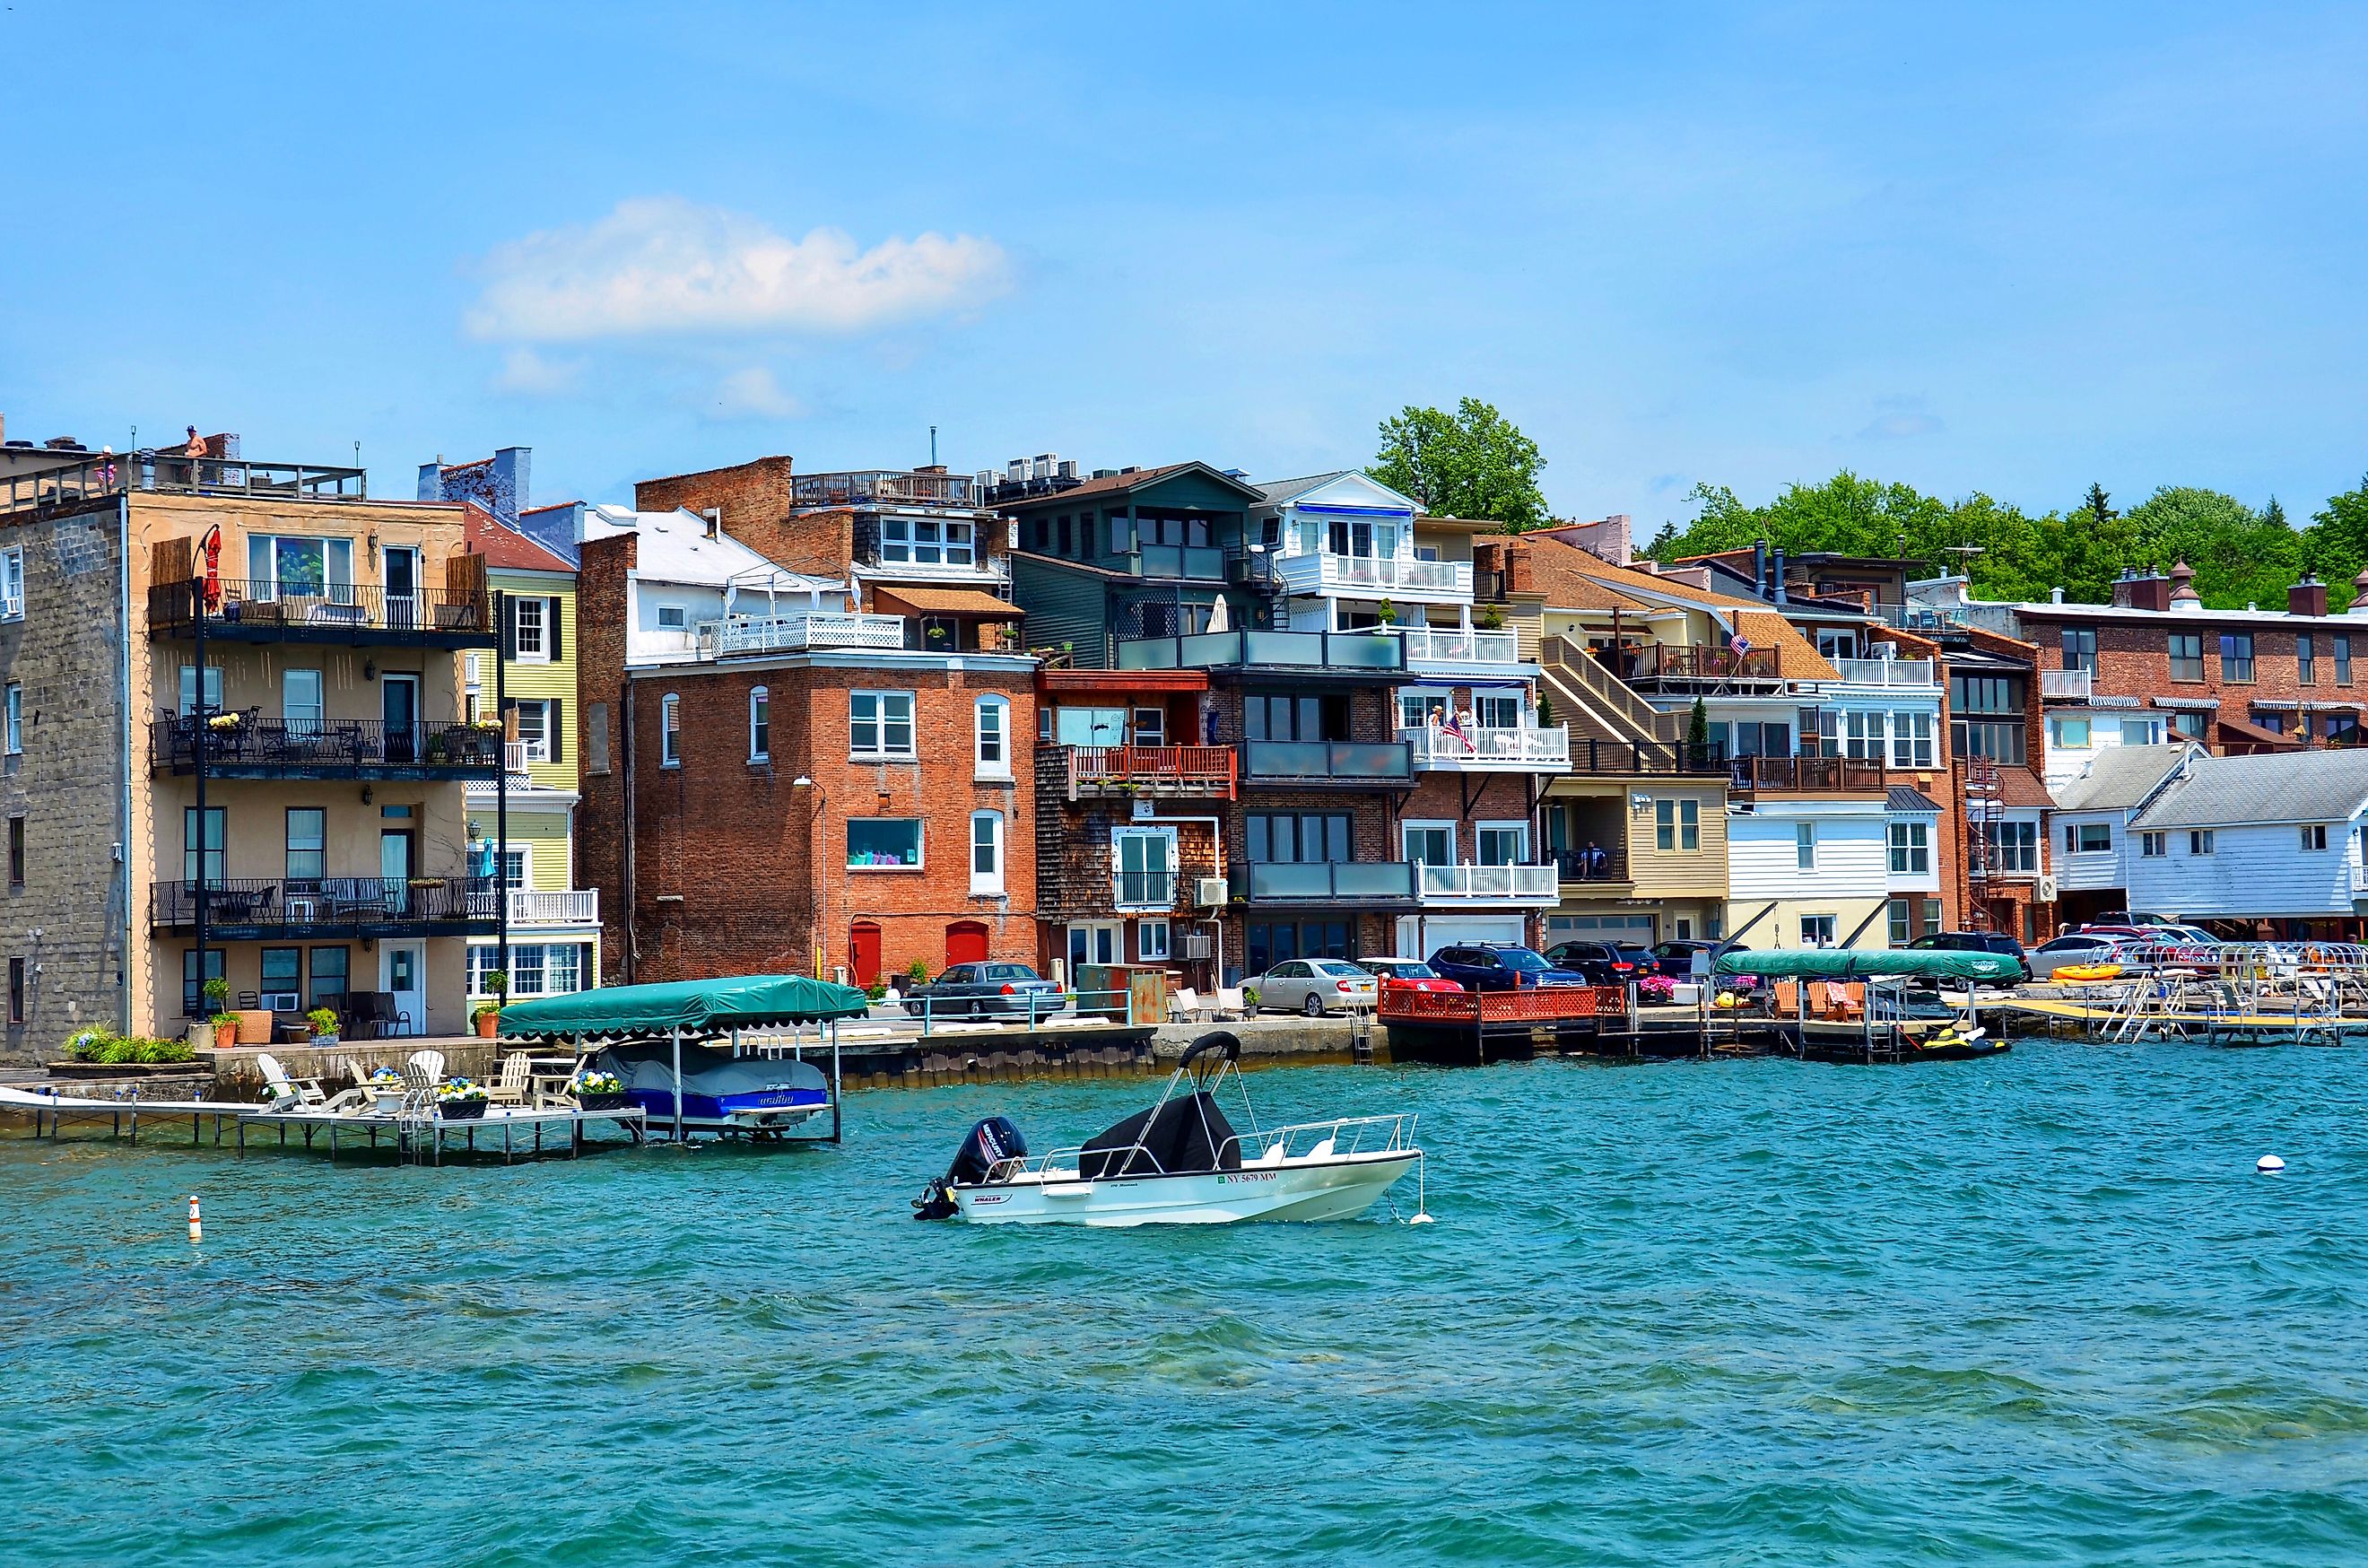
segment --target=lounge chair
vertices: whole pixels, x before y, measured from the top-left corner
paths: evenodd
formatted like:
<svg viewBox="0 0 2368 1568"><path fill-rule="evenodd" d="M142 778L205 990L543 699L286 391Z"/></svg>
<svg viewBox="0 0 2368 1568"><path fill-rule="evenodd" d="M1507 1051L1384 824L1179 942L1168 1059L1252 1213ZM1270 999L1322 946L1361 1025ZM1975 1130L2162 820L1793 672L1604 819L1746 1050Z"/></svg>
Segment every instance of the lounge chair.
<svg viewBox="0 0 2368 1568"><path fill-rule="evenodd" d="M325 1105L328 1097L315 1078L292 1078L275 1056L267 1051L257 1053L256 1065L264 1079L266 1105L273 1108L317 1108Z"/></svg>
<svg viewBox="0 0 2368 1568"><path fill-rule="evenodd" d="M531 1087L531 1058L523 1051L506 1054L498 1078L488 1086L487 1101L489 1106L514 1106L525 1108L530 1104Z"/></svg>

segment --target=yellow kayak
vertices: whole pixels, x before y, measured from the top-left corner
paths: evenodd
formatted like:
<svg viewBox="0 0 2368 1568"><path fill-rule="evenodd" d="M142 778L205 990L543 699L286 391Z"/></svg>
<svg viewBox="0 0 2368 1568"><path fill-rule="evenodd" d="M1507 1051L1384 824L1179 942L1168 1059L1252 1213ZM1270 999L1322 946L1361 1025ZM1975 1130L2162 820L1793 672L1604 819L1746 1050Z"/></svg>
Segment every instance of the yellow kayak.
<svg viewBox="0 0 2368 1568"><path fill-rule="evenodd" d="M2063 966L2051 971L2051 980L2060 983L2071 983L2112 980L2121 976L2123 971L2122 965L2112 963L2088 963Z"/></svg>

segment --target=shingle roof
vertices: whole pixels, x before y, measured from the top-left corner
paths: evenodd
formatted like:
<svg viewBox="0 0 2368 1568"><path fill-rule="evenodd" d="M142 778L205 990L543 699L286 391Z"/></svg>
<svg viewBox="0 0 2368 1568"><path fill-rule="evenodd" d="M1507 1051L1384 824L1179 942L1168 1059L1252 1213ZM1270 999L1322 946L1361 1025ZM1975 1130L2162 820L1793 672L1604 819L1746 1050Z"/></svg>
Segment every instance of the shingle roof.
<svg viewBox="0 0 2368 1568"><path fill-rule="evenodd" d="M1258 484L1257 488L1268 502L1279 504L1293 496L1340 478L1353 471L1344 470Z"/></svg>
<svg viewBox="0 0 2368 1568"><path fill-rule="evenodd" d="M2175 785L2135 819L2140 827L2228 826L2264 823L2343 822L2368 803L2368 749L2342 748L2241 756L2197 758L2184 781Z"/></svg>
<svg viewBox="0 0 2368 1568"><path fill-rule="evenodd" d="M2082 774L2058 787L2055 793L2058 810L2086 812L2132 809L2146 800L2185 758L2198 750L2188 744L2143 746L2114 746L2101 749Z"/></svg>
<svg viewBox="0 0 2368 1568"><path fill-rule="evenodd" d="M2058 804L2041 778L2026 767L2003 766L1998 770L2000 804L2007 809L2051 809Z"/></svg>
<svg viewBox="0 0 2368 1568"><path fill-rule="evenodd" d="M464 528L468 550L484 556L490 568L573 574L577 568L541 542L502 522L472 502L464 507Z"/></svg>

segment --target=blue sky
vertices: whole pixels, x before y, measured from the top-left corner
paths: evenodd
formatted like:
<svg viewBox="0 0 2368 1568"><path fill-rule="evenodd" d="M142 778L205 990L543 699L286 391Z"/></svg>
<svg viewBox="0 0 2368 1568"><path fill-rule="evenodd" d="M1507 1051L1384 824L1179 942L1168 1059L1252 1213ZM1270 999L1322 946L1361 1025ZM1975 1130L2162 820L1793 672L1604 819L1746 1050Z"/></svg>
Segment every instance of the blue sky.
<svg viewBox="0 0 2368 1568"><path fill-rule="evenodd" d="M1273 478L1366 460L1377 421L1405 403L1489 399L1541 442L1558 513L1681 519L1697 479L1757 498L1846 466L1952 495L1976 489L2039 509L2069 504L2095 478L2125 500L2174 482L2281 497L2298 519L2368 469L2363 384L2368 11L2191 6L700 6L108 7L0 0L1 119L18 207L0 252L0 404L12 437L153 441L190 423L243 432L250 457L335 461L359 439L376 493L408 494L418 460L532 446L537 499L627 500L633 479L786 451L808 470L923 462L930 424L957 468L1050 449L1099 467L1199 457Z"/></svg>

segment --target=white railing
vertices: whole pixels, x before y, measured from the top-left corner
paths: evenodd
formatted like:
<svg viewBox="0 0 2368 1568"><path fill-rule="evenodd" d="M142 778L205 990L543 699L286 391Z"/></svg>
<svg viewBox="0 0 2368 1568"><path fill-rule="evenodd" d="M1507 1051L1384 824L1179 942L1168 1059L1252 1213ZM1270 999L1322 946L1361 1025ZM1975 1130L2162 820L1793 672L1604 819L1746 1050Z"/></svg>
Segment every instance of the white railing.
<svg viewBox="0 0 2368 1568"><path fill-rule="evenodd" d="M1516 665L1521 662L1517 632L1509 631L1489 631L1477 629L1410 627L1399 632L1405 641L1407 665L1424 662L1444 664Z"/></svg>
<svg viewBox="0 0 2368 1568"><path fill-rule="evenodd" d="M1271 557L1273 578L1290 593L1345 592L1361 594L1385 593L1429 596L1469 601L1473 589L1472 566L1466 562L1351 556L1325 551L1319 553Z"/></svg>
<svg viewBox="0 0 2368 1568"><path fill-rule="evenodd" d="M2085 701L2091 698L2093 689L2093 673L2088 670L2041 670L2041 694L2044 699L2065 699Z"/></svg>
<svg viewBox="0 0 2368 1568"><path fill-rule="evenodd" d="M588 925L599 921L598 889L556 891L510 890L507 921L512 926Z"/></svg>
<svg viewBox="0 0 2368 1568"><path fill-rule="evenodd" d="M1554 904L1560 901L1558 868L1551 865L1436 865L1417 863L1417 892L1422 902L1508 901Z"/></svg>
<svg viewBox="0 0 2368 1568"><path fill-rule="evenodd" d="M1931 660L1893 660L1853 658L1839 658L1832 661L1841 680L1848 683L1889 687L1932 687L1935 683L1936 665Z"/></svg>
<svg viewBox="0 0 2368 1568"><path fill-rule="evenodd" d="M2354 866L2350 869L2351 892L2354 898L2368 897L2368 867Z"/></svg>
<svg viewBox="0 0 2368 1568"><path fill-rule="evenodd" d="M1537 727L1479 727L1461 735L1434 725L1399 727L1397 736L1410 745L1412 758L1417 767L1478 768L1533 766L1561 768L1568 767L1570 756L1568 726Z"/></svg>
<svg viewBox="0 0 2368 1568"><path fill-rule="evenodd" d="M697 630L699 654L711 658L734 654L827 649L895 650L905 647L905 618L845 612L822 612L768 618L735 617L725 620L700 623Z"/></svg>
<svg viewBox="0 0 2368 1568"><path fill-rule="evenodd" d="M529 760L528 744L523 741L506 741L504 747L506 771L513 775L522 775L527 773Z"/></svg>

